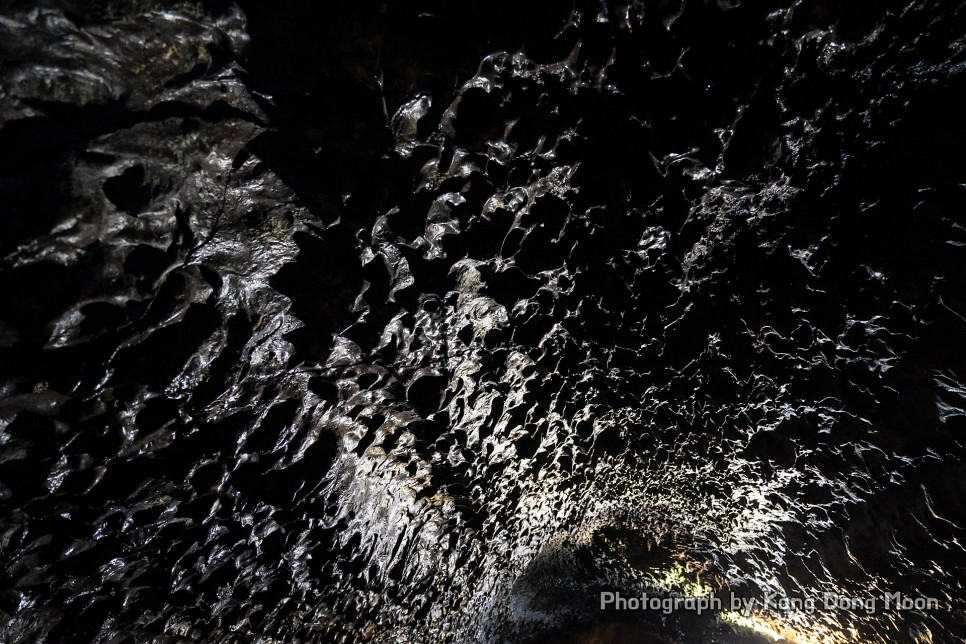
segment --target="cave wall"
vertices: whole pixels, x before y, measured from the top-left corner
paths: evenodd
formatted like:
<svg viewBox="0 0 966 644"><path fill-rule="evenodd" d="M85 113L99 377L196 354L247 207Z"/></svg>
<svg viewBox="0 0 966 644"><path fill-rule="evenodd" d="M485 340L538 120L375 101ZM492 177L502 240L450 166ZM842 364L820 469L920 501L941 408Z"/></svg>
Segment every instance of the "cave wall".
<svg viewBox="0 0 966 644"><path fill-rule="evenodd" d="M288 3L48 2L4 3L0 19L0 411L0 632L7 641L538 641L562 641L597 623L598 590L632 589L670 561L751 596L900 592L943 599L940 612L826 611L788 626L830 641L953 641L966 635L963 534L966 323L963 128L966 8L954 2L621 1ZM662 624L670 641L750 637L720 624Z"/></svg>

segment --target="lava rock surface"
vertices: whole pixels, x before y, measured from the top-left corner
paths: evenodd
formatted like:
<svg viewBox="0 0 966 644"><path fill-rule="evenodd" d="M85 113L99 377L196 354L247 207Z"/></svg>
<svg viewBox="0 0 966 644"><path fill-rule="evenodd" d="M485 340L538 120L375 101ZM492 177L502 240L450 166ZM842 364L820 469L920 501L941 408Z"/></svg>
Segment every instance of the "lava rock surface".
<svg viewBox="0 0 966 644"><path fill-rule="evenodd" d="M12 642L273 641L373 642L764 641L762 623L789 641L957 642L966 637L966 163L966 4L941 0L653 0L204 2L42 0L0 3L0 567L0 640ZM939 610L824 609L810 615L762 611L755 623L599 611L601 590L634 595L655 584L668 593L694 583L751 597L881 597L885 592L940 599Z"/></svg>

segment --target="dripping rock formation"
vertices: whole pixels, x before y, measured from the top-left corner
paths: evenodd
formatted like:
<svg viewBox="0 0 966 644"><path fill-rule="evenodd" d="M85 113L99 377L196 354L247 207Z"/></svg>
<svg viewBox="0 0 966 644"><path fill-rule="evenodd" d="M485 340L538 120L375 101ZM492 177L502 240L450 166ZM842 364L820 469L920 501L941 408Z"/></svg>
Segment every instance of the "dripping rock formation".
<svg viewBox="0 0 966 644"><path fill-rule="evenodd" d="M332 1L7 0L0 7L0 642L45 642L962 642L966 636L966 144L966 4L956 0L343 0ZM737 598L755 602L753 610L626 610L602 596ZM804 602L786 611L775 598Z"/></svg>

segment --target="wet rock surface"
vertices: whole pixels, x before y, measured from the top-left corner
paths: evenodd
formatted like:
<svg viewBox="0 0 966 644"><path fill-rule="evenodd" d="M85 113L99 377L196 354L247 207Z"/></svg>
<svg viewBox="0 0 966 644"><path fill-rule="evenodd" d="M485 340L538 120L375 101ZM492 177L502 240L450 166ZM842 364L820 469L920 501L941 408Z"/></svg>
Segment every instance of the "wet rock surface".
<svg viewBox="0 0 966 644"><path fill-rule="evenodd" d="M419 642L766 641L767 627L791 641L961 641L966 635L966 463L966 286L962 96L966 94L966 6L956 2L538 1L264 3L46 2L0 4L0 638L4 641L336 641ZM824 608L811 614L762 610L753 620L599 611L600 591L680 590L698 586L753 597L882 597L883 592L940 599L939 610Z"/></svg>

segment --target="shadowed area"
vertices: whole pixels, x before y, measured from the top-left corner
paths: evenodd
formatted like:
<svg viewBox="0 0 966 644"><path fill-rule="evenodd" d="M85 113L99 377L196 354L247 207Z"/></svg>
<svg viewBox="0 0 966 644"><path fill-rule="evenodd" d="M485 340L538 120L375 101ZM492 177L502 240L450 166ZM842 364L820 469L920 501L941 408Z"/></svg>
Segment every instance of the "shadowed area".
<svg viewBox="0 0 966 644"><path fill-rule="evenodd" d="M292 1L46 0L0 3L0 566L0 640L12 642L740 642L957 641L965 637L966 361L965 130L956 98L964 94L966 4L946 1L546 0ZM754 610L670 611L601 608L602 593L661 598L740 597ZM816 610L783 610L778 599L818 602Z"/></svg>

